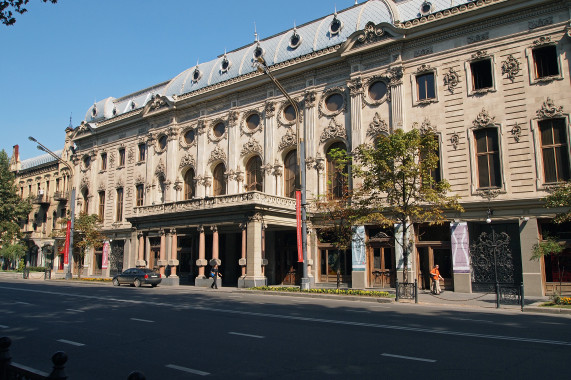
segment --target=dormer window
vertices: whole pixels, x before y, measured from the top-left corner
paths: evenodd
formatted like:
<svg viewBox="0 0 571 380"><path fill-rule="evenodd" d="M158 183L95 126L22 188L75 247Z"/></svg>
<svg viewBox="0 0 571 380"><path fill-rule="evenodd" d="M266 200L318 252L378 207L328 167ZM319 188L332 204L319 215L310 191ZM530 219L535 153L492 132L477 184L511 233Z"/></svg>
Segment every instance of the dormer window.
<svg viewBox="0 0 571 380"><path fill-rule="evenodd" d="M334 17L330 25L329 30L331 35L338 35L341 30L343 26L342 22L337 18L337 13L335 13Z"/></svg>
<svg viewBox="0 0 571 380"><path fill-rule="evenodd" d="M133 101L132 101L130 106L132 111L133 110L136 108L136 103Z"/></svg>
<svg viewBox="0 0 571 380"><path fill-rule="evenodd" d="M290 42L289 44L290 48L295 49L300 45L302 40L301 36L297 33L295 27L292 35L290 38Z"/></svg>
<svg viewBox="0 0 571 380"><path fill-rule="evenodd" d="M255 49L253 53L253 56L255 60L257 60L262 57L263 57L264 53L264 49L260 46L258 45Z"/></svg>
<svg viewBox="0 0 571 380"><path fill-rule="evenodd" d="M92 109L92 115L94 118L97 114L97 109L95 103Z"/></svg>
<svg viewBox="0 0 571 380"><path fill-rule="evenodd" d="M423 16L425 16L432 12L432 5L430 2L426 1L422 3L420 10L420 14Z"/></svg>
<svg viewBox="0 0 571 380"><path fill-rule="evenodd" d="M230 68L231 66L231 62L227 59L226 55L225 55L221 63L220 69L222 73L226 73Z"/></svg>
<svg viewBox="0 0 571 380"><path fill-rule="evenodd" d="M202 76L202 72L199 70L198 65L193 72L192 75L192 80L195 84L196 83L200 80Z"/></svg>

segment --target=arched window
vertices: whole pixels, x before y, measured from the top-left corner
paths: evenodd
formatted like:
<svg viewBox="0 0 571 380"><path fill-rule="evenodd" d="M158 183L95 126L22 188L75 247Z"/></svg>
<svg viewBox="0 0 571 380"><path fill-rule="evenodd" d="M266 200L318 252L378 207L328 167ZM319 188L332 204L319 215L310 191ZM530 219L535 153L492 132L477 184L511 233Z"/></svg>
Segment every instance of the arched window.
<svg viewBox="0 0 571 380"><path fill-rule="evenodd" d="M164 203L166 198L166 189L165 178L163 177L162 176L159 180L159 197L160 197L159 201L160 203Z"/></svg>
<svg viewBox="0 0 571 380"><path fill-rule="evenodd" d="M284 194L286 197L295 198L296 183L300 182L295 179L299 174L299 168L297 164L297 159L295 149L287 154L284 163Z"/></svg>
<svg viewBox="0 0 571 380"><path fill-rule="evenodd" d="M329 147L327 151L327 184L328 196L334 199L338 199L341 198L347 194L347 178L348 168L346 165L341 169L336 162L335 163L330 153L335 149L340 150L346 150L345 144L341 142L336 142Z"/></svg>
<svg viewBox="0 0 571 380"><path fill-rule="evenodd" d="M226 195L226 187L225 170L225 166L221 163L216 166L213 172L213 195L215 196Z"/></svg>
<svg viewBox="0 0 571 380"><path fill-rule="evenodd" d="M87 214L89 209L89 196L88 189L84 189L82 192L83 202L83 207L82 212Z"/></svg>
<svg viewBox="0 0 571 380"><path fill-rule="evenodd" d="M185 174L184 179L184 199L187 200L192 199L195 194L194 179L195 178L194 171L193 169L189 169Z"/></svg>
<svg viewBox="0 0 571 380"><path fill-rule="evenodd" d="M247 178L247 191L263 191L263 176L261 168L262 164L261 158L258 156L253 156L248 162L246 166Z"/></svg>

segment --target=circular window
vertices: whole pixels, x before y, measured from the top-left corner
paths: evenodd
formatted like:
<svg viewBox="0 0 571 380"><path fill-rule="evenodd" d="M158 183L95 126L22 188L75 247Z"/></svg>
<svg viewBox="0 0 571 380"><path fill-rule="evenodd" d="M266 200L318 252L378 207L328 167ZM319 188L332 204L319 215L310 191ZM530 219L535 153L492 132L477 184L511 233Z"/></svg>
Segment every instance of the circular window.
<svg viewBox="0 0 571 380"><path fill-rule="evenodd" d="M290 41L290 47L293 49L297 48L300 44L301 42L301 38L298 33L295 33L291 36Z"/></svg>
<svg viewBox="0 0 571 380"><path fill-rule="evenodd" d="M225 126L223 122L218 122L213 128L213 132L216 138L217 137L221 137L224 135L225 131Z"/></svg>
<svg viewBox="0 0 571 380"><path fill-rule="evenodd" d="M381 100L387 93L387 87L385 83L381 81L376 81L369 86L368 93L370 98L375 101Z"/></svg>
<svg viewBox="0 0 571 380"><path fill-rule="evenodd" d="M331 112L336 112L340 110L343 106L344 102L344 99L342 95L338 93L336 93L331 95L326 98L325 103L327 110Z"/></svg>
<svg viewBox="0 0 571 380"><path fill-rule="evenodd" d="M286 120L290 122L295 121L296 117L296 115L294 107L290 104L283 110L283 115Z"/></svg>
<svg viewBox="0 0 571 380"><path fill-rule="evenodd" d="M425 1L421 6L421 14L424 15L425 15L431 12L432 8L432 4L429 2Z"/></svg>
<svg viewBox="0 0 571 380"><path fill-rule="evenodd" d="M184 139L187 144L191 144L193 143L195 138L195 134L194 130L190 129L192 130L188 130L184 135Z"/></svg>
<svg viewBox="0 0 571 380"><path fill-rule="evenodd" d="M338 34L342 27L342 25L341 21L336 18L334 18L330 25L330 33L336 35L334 34Z"/></svg>
<svg viewBox="0 0 571 380"><path fill-rule="evenodd" d="M158 142L160 150L164 150L166 148L167 144L167 137L164 135L163 135L159 138Z"/></svg>
<svg viewBox="0 0 571 380"><path fill-rule="evenodd" d="M255 59L261 58L263 56L264 52L264 50L259 46L258 45L254 51L253 55Z"/></svg>
<svg viewBox="0 0 571 380"><path fill-rule="evenodd" d="M251 130L253 130L257 128L260 124L260 118L258 114L251 114L251 115L247 117L246 122L247 127Z"/></svg>

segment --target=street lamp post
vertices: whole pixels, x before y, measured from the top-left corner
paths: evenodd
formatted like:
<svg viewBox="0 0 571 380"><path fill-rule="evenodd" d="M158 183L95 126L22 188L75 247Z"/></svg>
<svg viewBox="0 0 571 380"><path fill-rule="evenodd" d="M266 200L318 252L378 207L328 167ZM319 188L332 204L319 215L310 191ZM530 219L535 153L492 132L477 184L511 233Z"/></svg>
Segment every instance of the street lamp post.
<svg viewBox="0 0 571 380"><path fill-rule="evenodd" d="M306 195L306 173L304 136L300 132L299 118L300 114L297 104L290 96L285 89L273 75L269 69L265 61L262 57L258 57L258 70L264 72L271 80L290 103L294 109L295 113L297 146L297 157L300 179L301 202L302 242L303 266L303 270L301 282L301 290L308 290L310 284L308 274L307 239L307 221L306 206L307 202Z"/></svg>
<svg viewBox="0 0 571 380"><path fill-rule="evenodd" d="M73 249L73 238L75 215L75 188L72 183L71 198L71 203L70 207L71 219L69 243L70 250L68 258L69 261L67 270L65 274L65 279L68 280L72 279L72 275ZM30 136L27 138L31 141L36 143L38 150L41 150L49 154L53 157L59 162L65 165L70 171L72 180L74 171L70 165L59 157L53 152L38 141L34 137Z"/></svg>

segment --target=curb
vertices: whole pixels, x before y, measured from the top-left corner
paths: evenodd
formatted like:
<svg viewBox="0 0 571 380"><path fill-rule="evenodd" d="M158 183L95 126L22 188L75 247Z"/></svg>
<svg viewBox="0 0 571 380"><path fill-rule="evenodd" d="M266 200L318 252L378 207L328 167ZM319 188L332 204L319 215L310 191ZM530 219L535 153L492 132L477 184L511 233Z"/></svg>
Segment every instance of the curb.
<svg viewBox="0 0 571 380"><path fill-rule="evenodd" d="M393 298L373 297L364 296L338 295L326 294L312 293L290 292L269 291L265 291L244 289L238 289L237 292L245 292L259 294L263 294L279 296L287 296L311 298L320 298L350 301L370 302L377 303L393 303L395 302Z"/></svg>
<svg viewBox="0 0 571 380"><path fill-rule="evenodd" d="M547 314L558 314L571 315L571 309L558 308L554 307L544 307L530 306L524 308L524 312L531 312Z"/></svg>

